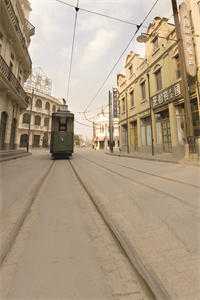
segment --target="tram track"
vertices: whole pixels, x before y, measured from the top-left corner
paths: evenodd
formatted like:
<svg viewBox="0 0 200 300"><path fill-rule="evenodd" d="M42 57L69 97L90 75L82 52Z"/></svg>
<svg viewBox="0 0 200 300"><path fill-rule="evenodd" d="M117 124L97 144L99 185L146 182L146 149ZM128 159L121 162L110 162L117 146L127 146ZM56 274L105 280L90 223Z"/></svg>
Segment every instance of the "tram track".
<svg viewBox="0 0 200 300"><path fill-rule="evenodd" d="M15 200L9 208L13 210L4 216L4 220L6 217L6 222L4 225L4 221L2 217L2 222L0 230L1 232L1 236L0 259L0 267L2 266L7 257L10 252L23 225L27 217L30 212L31 208L41 189L44 184L49 176L51 172L51 171L55 165L55 161L52 161L52 162L46 171L38 181L32 188L27 198L19 204ZM9 223L14 224L11 226L9 226ZM8 218L10 217L12 221L11 222ZM16 213L17 210L17 215Z"/></svg>
<svg viewBox="0 0 200 300"><path fill-rule="evenodd" d="M119 248L135 272L142 278L143 282L143 288L148 290L151 295L151 299L155 299L154 300L158 299L154 293L154 292L151 285L152 283L150 279L151 284L149 284L149 275L147 275L148 271L146 271L142 261L139 259L139 255L135 253L134 249L132 249L132 253L134 257L134 259L132 258L126 245L126 243L121 235L120 236L119 230L116 225L112 218L106 210L101 207L98 202L90 191L90 190L84 182L73 164L73 160L69 160L68 163L69 164L72 171L81 187L85 192L89 199L93 205L96 211L109 231L116 244ZM163 294L162 287L160 287L162 291L159 291L159 293ZM154 282L153 285L154 287Z"/></svg>
<svg viewBox="0 0 200 300"><path fill-rule="evenodd" d="M180 202L184 205L193 209L197 209L198 208L198 204L197 206L187 202L187 201L183 199L168 192L164 191L161 189L154 187L151 185L135 179L129 177L114 170L93 160L87 158L79 154L79 158L80 157L84 160L85 160L101 168L113 174L120 176L120 177L132 182L137 183L135 184L141 185L154 191L160 193L160 194L174 199L179 201ZM158 176L159 178L159 175Z"/></svg>

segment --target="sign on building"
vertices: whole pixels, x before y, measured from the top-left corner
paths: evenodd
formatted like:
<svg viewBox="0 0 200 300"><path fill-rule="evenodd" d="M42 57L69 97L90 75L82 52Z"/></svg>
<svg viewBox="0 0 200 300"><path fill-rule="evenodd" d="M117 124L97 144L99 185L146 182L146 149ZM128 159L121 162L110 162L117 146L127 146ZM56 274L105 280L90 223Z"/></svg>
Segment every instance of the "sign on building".
<svg viewBox="0 0 200 300"><path fill-rule="evenodd" d="M180 6L179 11L180 15L181 35L182 33L183 44L185 56L186 66L188 75L192 76L196 76L197 69L196 65L195 56L195 51L193 39L193 32L191 18L189 9L186 3L184 1Z"/></svg>
<svg viewBox="0 0 200 300"><path fill-rule="evenodd" d="M158 94L152 97L151 99L152 103L152 107L154 108L161 105L171 102L172 102L181 97L182 93L181 90L181 86L180 82L177 83L164 90Z"/></svg>
<svg viewBox="0 0 200 300"><path fill-rule="evenodd" d="M113 117L116 118L119 116L119 112L118 97L118 90L115 88L113 88Z"/></svg>

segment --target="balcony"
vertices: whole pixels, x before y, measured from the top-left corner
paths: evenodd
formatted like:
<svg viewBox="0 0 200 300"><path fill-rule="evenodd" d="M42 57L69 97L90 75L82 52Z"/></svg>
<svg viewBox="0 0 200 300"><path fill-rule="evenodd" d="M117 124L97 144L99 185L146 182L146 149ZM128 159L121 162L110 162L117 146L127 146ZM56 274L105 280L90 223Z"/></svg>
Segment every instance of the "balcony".
<svg viewBox="0 0 200 300"><path fill-rule="evenodd" d="M10 18L10 20L13 26L15 33L17 36L20 43L22 47L27 60L28 60L29 65L30 67L32 63L31 60L27 47L26 41L24 36L19 25L19 22L12 4L11 1L12 0L4 0L3 2L3 6L5 7ZM34 31L33 26L34 25L30 24L28 25L31 32L32 34ZM32 25L32 29L31 27Z"/></svg>
<svg viewBox="0 0 200 300"><path fill-rule="evenodd" d="M29 22L30 21L26 19L26 29L28 33L29 37L34 35L35 33L35 27Z"/></svg>
<svg viewBox="0 0 200 300"><path fill-rule="evenodd" d="M20 83L12 72L11 70L1 55L0 56L0 78L5 84L9 91L10 92L14 95L14 98L17 98L21 104L23 108L25 108L27 107L29 103L28 96L24 90Z"/></svg>

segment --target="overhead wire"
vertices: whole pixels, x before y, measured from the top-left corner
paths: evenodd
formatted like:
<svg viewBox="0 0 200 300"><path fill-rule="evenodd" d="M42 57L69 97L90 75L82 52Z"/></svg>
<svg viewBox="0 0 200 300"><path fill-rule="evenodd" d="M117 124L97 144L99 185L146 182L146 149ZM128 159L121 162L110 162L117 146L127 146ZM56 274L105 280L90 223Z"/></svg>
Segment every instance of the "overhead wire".
<svg viewBox="0 0 200 300"><path fill-rule="evenodd" d="M134 26L135 26L139 25L128 20L126 20L119 18L108 15L97 11L90 10L80 7L79 6L79 10L84 12L97 15L103 17L110 19L114 21L122 22L123 23ZM73 5L61 0L53 0L57 2L65 5L72 8L76 8L77 7Z"/></svg>
<svg viewBox="0 0 200 300"><path fill-rule="evenodd" d="M107 75L105 79L97 91L95 95L91 100L86 106L86 107L84 111L84 115L86 116L87 110L95 100L103 88L113 72L118 64L125 53L136 36L138 32L145 22L159 1L160 0L156 0L153 4L151 8L145 16L140 24L141 25L137 25L137 29L136 30L129 41L125 48L120 55L113 66L110 71ZM86 118L87 120L87 117Z"/></svg>
<svg viewBox="0 0 200 300"><path fill-rule="evenodd" d="M69 71L67 85L67 100L69 103L69 94L70 90L71 76L72 69L73 57L74 51L75 39L77 24L77 20L79 8L78 6L79 4L79 0L77 0L77 6L75 8L75 15L74 22L73 33L72 42L71 53L70 60Z"/></svg>

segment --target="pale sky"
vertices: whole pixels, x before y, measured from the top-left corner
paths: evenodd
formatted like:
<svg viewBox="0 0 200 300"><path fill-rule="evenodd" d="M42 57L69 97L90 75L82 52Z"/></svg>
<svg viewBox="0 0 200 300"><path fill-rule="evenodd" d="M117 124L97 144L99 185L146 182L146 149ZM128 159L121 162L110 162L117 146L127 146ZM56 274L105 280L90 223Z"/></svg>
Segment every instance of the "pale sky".
<svg viewBox="0 0 200 300"><path fill-rule="evenodd" d="M69 108L75 115L76 119L86 124L83 115L76 113L84 110L87 104L95 94L133 34L136 28L135 26L115 21L99 16L79 11L72 71L72 78L69 99L70 99ZM35 35L32 39L30 50L33 66L41 66L44 71L53 81L53 90L52 95L58 97L66 97L66 90L69 67L73 28L75 10L53 0L32 0L32 11L30 21L36 27L36 31ZM156 0L80 0L79 6L84 8L127 20L140 25L142 20L155 1ZM108 102L108 90L116 85L116 74L122 71L125 55L101 92L89 110L92 110L91 115L94 115L98 108ZM172 18L171 4L171 0L160 0L140 31L145 32L149 23L156 15ZM92 129L76 124L75 128L76 132L87 136L92 135ZM144 53L143 45L133 42L126 53L132 50L143 55ZM65 2L76 5L76 0L62 0Z"/></svg>

